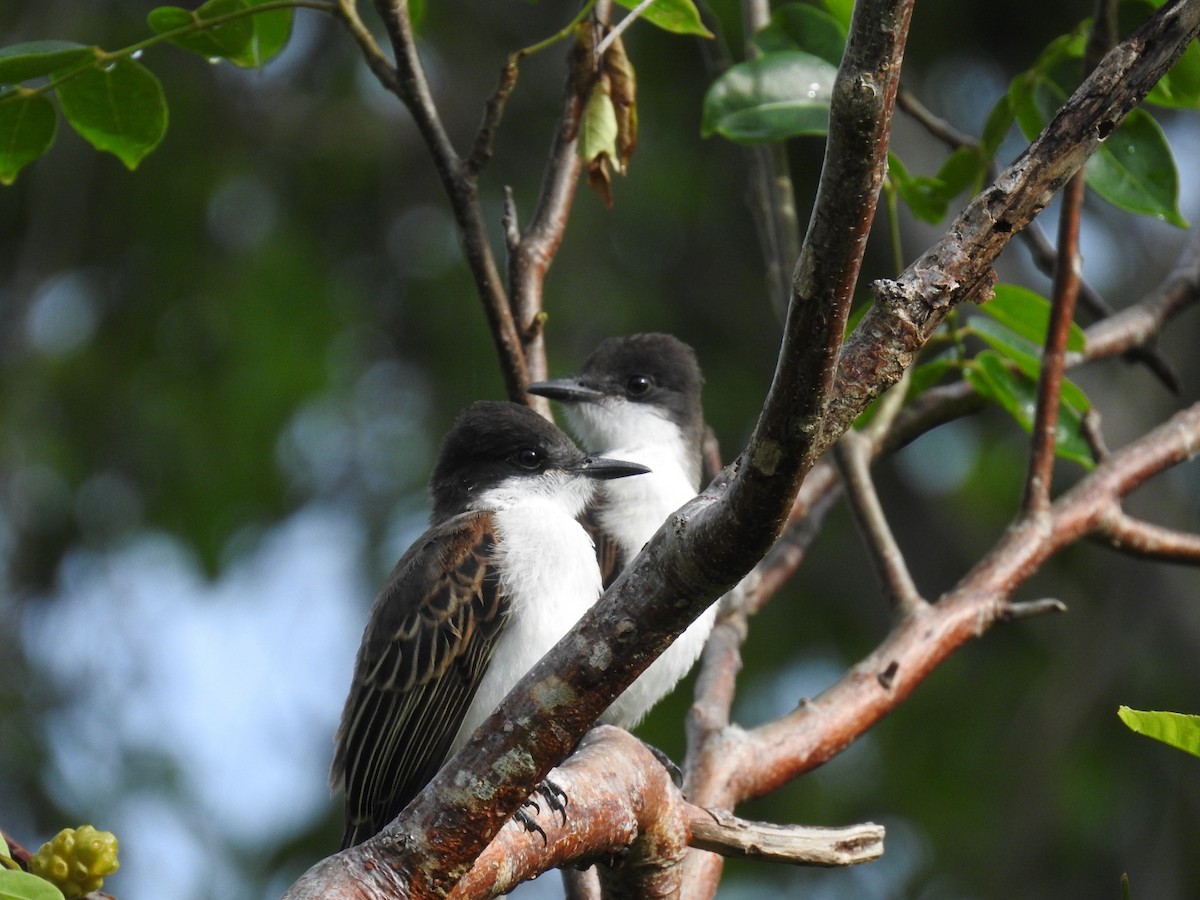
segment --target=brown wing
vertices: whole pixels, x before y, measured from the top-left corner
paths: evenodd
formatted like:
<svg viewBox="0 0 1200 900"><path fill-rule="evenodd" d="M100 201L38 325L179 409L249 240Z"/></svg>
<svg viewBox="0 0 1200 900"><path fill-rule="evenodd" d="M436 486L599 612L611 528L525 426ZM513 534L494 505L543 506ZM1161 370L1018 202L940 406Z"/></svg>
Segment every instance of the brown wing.
<svg viewBox="0 0 1200 900"><path fill-rule="evenodd" d="M597 499L587 507L579 519L580 524L592 539L595 547L596 555L601 575L603 588L607 589L621 571L626 562L617 542L602 529L599 522L599 514L605 500Z"/></svg>
<svg viewBox="0 0 1200 900"><path fill-rule="evenodd" d="M491 556L496 540L490 514L472 513L453 518L426 533L400 560L375 602L356 661L354 676L337 734L331 782L346 788L344 848L368 839L389 823L433 776L443 762L485 670L509 612Z"/></svg>

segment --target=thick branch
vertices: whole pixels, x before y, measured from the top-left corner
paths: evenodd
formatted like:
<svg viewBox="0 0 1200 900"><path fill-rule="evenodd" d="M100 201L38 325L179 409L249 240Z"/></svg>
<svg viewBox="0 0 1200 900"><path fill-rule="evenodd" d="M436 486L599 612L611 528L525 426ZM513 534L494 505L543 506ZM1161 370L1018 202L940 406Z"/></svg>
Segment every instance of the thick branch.
<svg viewBox="0 0 1200 900"><path fill-rule="evenodd" d="M667 882L678 881L678 862L687 846L687 823L693 814L667 772L644 744L620 729L600 725L583 738L577 751L553 773L554 781L570 800L565 816L541 803L535 822L545 831L545 842L510 819L451 893L452 898L492 897L512 890L516 885L554 867L619 856L638 876L649 876L663 889Z"/></svg>

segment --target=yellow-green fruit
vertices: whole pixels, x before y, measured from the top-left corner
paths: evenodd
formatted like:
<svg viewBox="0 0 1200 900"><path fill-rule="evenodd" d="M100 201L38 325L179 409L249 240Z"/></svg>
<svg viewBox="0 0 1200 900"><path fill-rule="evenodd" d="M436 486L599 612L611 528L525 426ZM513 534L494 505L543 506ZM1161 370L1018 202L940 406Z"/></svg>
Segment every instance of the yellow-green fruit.
<svg viewBox="0 0 1200 900"><path fill-rule="evenodd" d="M55 884L67 898L81 897L100 888L104 878L117 870L119 866L117 857L118 845L117 838L110 832L97 831L92 825L85 825L76 829L68 828L61 831L50 841L44 844L29 861L29 871Z"/></svg>

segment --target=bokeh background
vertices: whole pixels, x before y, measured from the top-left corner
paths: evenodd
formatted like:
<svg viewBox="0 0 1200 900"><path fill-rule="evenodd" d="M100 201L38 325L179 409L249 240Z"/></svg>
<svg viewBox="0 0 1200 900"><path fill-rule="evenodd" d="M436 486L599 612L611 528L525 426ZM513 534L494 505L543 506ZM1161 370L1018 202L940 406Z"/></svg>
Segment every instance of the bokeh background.
<svg viewBox="0 0 1200 900"><path fill-rule="evenodd" d="M332 739L363 620L377 584L426 521L425 482L440 435L463 404L503 393L490 341L433 169L405 110L371 79L346 36L323 15L300 12L289 49L262 71L244 72L163 46L142 57L163 82L172 111L168 136L135 174L89 148L62 124L54 149L0 194L0 827L33 848L64 826L88 822L119 833L123 866L107 887L123 900L272 897L337 844L339 808L325 786ZM872 819L888 826L886 857L849 872L730 864L721 897L934 898L1116 898L1129 871L1135 898L1189 898L1199 882L1200 762L1128 732L1116 717L1117 705L1200 712L1200 574L1083 545L1065 553L1021 591L1021 598L1060 597L1070 614L1001 626L954 656L899 710L835 761L741 812L754 818L825 825ZM610 211L583 189L546 288L552 372L568 373L603 336L666 329L695 345L706 373L706 413L730 459L750 432L772 371L779 336L747 207L745 161L737 146L699 136L701 99L710 77L695 43L639 24L626 39L640 82L641 144ZM936 431L877 468L885 503L922 591L935 597L998 537L1020 496L1025 435L994 410ZM736 718L752 726L817 693L887 633L888 613L845 508L835 511L798 578L757 619L748 645ZM917 4L905 81L933 110L976 135L992 103L1044 44L1091 12L1086 2L970 4L933 0ZM544 37L571 17L569 3L431 3L422 47L442 113L460 148L471 137L505 54ZM564 50L557 48L526 60L482 188L490 223L498 230L505 184L529 216L558 106ZM1186 233L1088 201L1084 231L1085 276L1119 307L1135 301L1167 271ZM1191 311L1160 342L1185 383L1175 398L1144 370L1113 361L1076 376L1102 410L1109 443L1120 445L1198 396L1197 317ZM117 48L142 39L149 2L16 1L0 5L0 45L56 37ZM1174 527L1200 528L1200 481L1194 464L1165 475L1132 499L1133 511ZM1194 113L1161 116L1180 163L1183 216L1200 218L1200 130ZM945 151L901 115L892 145L913 172L933 173ZM684 685L639 731L678 756L689 689ZM813 139L789 146L801 211L811 202L823 148ZM1047 289L1016 242L1004 255L1001 278ZM903 248L912 259L939 233L904 216ZM862 285L891 271L880 226ZM548 875L524 895L554 896L559 881Z"/></svg>

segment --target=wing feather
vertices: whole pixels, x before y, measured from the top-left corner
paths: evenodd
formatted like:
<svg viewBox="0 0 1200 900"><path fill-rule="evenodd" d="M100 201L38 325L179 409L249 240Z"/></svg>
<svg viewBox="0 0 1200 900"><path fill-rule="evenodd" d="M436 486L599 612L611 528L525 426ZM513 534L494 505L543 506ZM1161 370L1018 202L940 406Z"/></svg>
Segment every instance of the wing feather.
<svg viewBox="0 0 1200 900"><path fill-rule="evenodd" d="M600 514L605 500L599 497L588 506L580 517L579 522L587 533L592 538L601 575L603 588L607 589L621 572L626 561L619 545L600 525Z"/></svg>
<svg viewBox="0 0 1200 900"><path fill-rule="evenodd" d="M492 558L497 538L489 514L473 513L454 517L430 531L400 560L375 602L356 661L354 677L337 735L330 783L346 790L344 847L366 840L391 821L431 778L442 764L479 684L507 618L508 608Z"/></svg>

